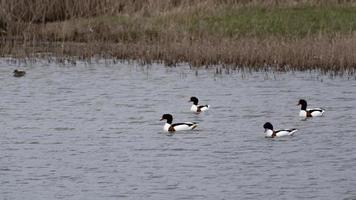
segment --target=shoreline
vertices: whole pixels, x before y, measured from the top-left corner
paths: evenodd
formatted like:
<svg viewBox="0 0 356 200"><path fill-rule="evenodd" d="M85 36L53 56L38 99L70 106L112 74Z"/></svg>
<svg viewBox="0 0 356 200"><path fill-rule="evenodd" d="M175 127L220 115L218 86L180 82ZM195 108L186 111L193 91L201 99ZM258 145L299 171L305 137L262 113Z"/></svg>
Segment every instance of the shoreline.
<svg viewBox="0 0 356 200"><path fill-rule="evenodd" d="M0 56L29 57L43 53L61 57L76 57L86 59L96 56L125 60L135 60L142 63L163 63L169 66L181 63L187 63L192 66L210 66L217 65L239 67L246 67L256 70L260 70L268 67L278 71L318 69L324 71L340 71L353 73L356 68L356 5L347 3L320 5L316 4L308 5L301 4L284 6L279 5L265 6L252 5L248 6L230 3L217 3L213 0L208 0L211 4L188 3L184 1L177 5L168 4L157 0L158 8L148 7L144 3L131 13L114 11L112 13L86 17L73 17L63 20L44 21L49 16L43 16L44 22L13 21L9 20L0 24ZM0 12L0 22L5 19ZM35 19L41 19L38 13ZM115 8L116 3L110 3ZM160 10L162 5L166 10Z"/></svg>

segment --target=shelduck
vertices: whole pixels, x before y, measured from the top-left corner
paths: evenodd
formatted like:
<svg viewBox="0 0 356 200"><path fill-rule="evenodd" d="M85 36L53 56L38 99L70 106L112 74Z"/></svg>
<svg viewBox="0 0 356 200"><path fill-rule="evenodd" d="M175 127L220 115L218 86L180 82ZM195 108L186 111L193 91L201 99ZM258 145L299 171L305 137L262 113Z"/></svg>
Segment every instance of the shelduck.
<svg viewBox="0 0 356 200"><path fill-rule="evenodd" d="M173 120L173 116L170 114L164 114L161 119L160 121L165 120L167 120L163 128L164 131L167 132L173 132L178 131L191 130L195 129L198 125L198 124L194 122L190 122L178 123L172 124Z"/></svg>
<svg viewBox="0 0 356 200"><path fill-rule="evenodd" d="M299 113L299 116L302 117L311 117L322 116L325 111L324 109L320 108L307 109L307 104L306 100L302 99L300 99L297 105L301 105L301 109Z"/></svg>
<svg viewBox="0 0 356 200"><path fill-rule="evenodd" d="M274 131L273 126L270 122L266 122L263 126L263 127L265 130L265 132L263 132L267 135L265 137L273 138L276 137L286 136L290 136L295 135L293 134L299 130L295 129L287 129L275 130Z"/></svg>
<svg viewBox="0 0 356 200"><path fill-rule="evenodd" d="M191 97L189 102L193 102L193 105L192 105L190 110L193 112L198 113L206 111L209 109L210 105L198 105L199 100L198 99L197 97Z"/></svg>

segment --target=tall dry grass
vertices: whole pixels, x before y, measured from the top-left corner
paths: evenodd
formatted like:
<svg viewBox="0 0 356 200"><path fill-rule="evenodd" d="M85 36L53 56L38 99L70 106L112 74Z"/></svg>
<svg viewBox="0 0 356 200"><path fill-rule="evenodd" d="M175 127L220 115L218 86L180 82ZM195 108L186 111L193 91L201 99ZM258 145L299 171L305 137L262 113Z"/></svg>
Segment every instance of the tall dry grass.
<svg viewBox="0 0 356 200"><path fill-rule="evenodd" d="M269 38L261 40L256 38L245 38L232 41L230 40L217 40L215 38L198 42L194 41L188 41L165 43L104 43L100 42L84 43L40 43L27 46L10 44L7 48L1 48L0 54L5 55L16 55L17 57L40 56L54 55L64 58L68 56L84 60L97 57L102 58L109 58L123 60L135 60L145 64L149 64L153 62L159 62L171 66L181 63L188 63L192 66L212 66L217 65L233 67L244 67L255 70L261 70L270 69L278 71L301 70L309 70L334 71L354 73L356 68L356 37L338 37L331 40L323 38L318 39L312 38L306 38L295 41L288 40L282 41L278 38Z"/></svg>

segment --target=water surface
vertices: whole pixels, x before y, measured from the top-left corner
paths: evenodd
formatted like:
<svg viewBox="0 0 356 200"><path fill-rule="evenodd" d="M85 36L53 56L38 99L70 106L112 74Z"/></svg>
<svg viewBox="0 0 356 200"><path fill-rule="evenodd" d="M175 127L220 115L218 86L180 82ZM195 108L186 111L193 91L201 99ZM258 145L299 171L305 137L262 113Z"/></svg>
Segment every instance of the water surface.
<svg viewBox="0 0 356 200"><path fill-rule="evenodd" d="M281 73L263 72L245 73L233 71L216 75L215 69L192 69L187 66L165 67L160 65L140 66L133 64L115 64L106 62L92 63L79 63L75 66L55 64L42 61L33 63L9 62L3 59L0 63L0 129L0 199L180 199L356 199L356 193L356 88L356 80L345 77L334 77L322 76L315 72L293 72ZM162 132L163 122L158 121L164 112L173 114L175 122L195 121L200 124L196 131L168 135ZM298 118L299 109L296 105L300 98L305 98L311 107L316 106L326 109L326 116L303 121ZM262 125L268 120L277 128L297 128L301 130L293 137L270 139L264 138ZM189 96L198 96L201 102L210 104L212 108L208 112L198 115L190 113ZM18 78L10 76L15 68L26 69L26 77Z"/></svg>

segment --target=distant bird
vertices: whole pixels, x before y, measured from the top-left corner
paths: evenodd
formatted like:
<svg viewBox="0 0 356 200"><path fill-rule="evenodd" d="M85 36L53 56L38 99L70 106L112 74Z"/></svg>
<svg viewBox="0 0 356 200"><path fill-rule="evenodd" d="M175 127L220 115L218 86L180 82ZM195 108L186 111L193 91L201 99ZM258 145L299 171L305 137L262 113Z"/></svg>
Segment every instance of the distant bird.
<svg viewBox="0 0 356 200"><path fill-rule="evenodd" d="M273 126L270 122L266 122L263 126L263 127L265 130L266 137L270 137L271 138L285 136L290 136L295 135L293 134L299 130L296 129L287 129L275 130L274 131Z"/></svg>
<svg viewBox="0 0 356 200"><path fill-rule="evenodd" d="M191 130L195 129L198 125L198 124L194 122L190 122L178 123L172 124L173 120L173 116L170 114L164 114L161 119L161 121L163 120L167 120L163 128L163 130L167 132L171 132L187 130Z"/></svg>
<svg viewBox="0 0 356 200"><path fill-rule="evenodd" d="M299 116L302 117L311 117L322 116L325 111L321 108L319 108L307 109L307 104L306 100L302 99L300 99L297 105L301 105L301 109L299 113Z"/></svg>
<svg viewBox="0 0 356 200"><path fill-rule="evenodd" d="M13 76L16 77L21 77L25 75L27 73L25 71L21 71L16 69L13 71Z"/></svg>
<svg viewBox="0 0 356 200"><path fill-rule="evenodd" d="M199 100L198 99L197 97L191 97L189 102L193 102L193 105L191 107L191 111L194 112L198 113L206 111L209 109L210 105L198 105Z"/></svg>

